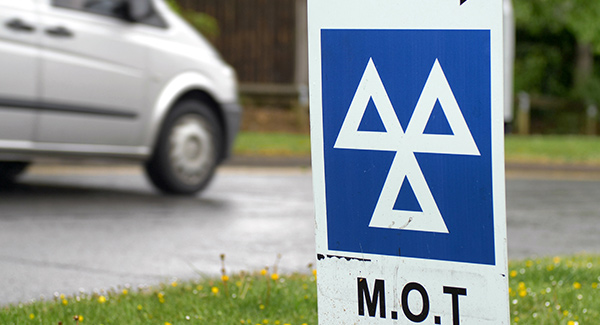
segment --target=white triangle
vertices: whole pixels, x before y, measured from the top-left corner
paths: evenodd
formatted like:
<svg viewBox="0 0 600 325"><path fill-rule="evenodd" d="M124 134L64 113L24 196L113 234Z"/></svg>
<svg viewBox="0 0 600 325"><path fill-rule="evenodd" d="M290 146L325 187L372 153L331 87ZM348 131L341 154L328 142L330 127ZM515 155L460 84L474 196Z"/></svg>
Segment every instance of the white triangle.
<svg viewBox="0 0 600 325"><path fill-rule="evenodd" d="M445 233L449 232L442 216L418 164L414 154L410 153L403 154L397 154L393 162L370 222L369 227ZM422 211L408 211L394 210L394 206L405 178L409 181L416 198L420 205Z"/></svg>
<svg viewBox="0 0 600 325"><path fill-rule="evenodd" d="M481 155L469 129L455 97L438 60L436 59L418 101L406 131L407 143L410 143L414 152L448 154L471 155ZM438 99L453 134L429 134L423 133L425 129L435 105Z"/></svg>
<svg viewBox="0 0 600 325"><path fill-rule="evenodd" d="M369 60L343 123L337 139L334 148L366 150L397 151L398 142L404 133L379 75L372 59ZM383 124L387 132L371 131L358 131L370 99L372 99Z"/></svg>

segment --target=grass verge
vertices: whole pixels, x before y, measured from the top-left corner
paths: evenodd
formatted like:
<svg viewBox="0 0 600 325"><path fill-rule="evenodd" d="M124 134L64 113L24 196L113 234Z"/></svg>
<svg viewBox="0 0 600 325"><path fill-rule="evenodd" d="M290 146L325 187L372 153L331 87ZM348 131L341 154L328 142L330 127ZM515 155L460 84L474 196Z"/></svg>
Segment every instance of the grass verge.
<svg viewBox="0 0 600 325"><path fill-rule="evenodd" d="M237 138L234 147L234 152L236 155L255 156L310 156L310 136L303 134L275 133L241 132Z"/></svg>
<svg viewBox="0 0 600 325"><path fill-rule="evenodd" d="M509 262L510 276L510 285L509 289L512 324L563 324L567 325L590 324L597 324L600 317L600 289L598 285L600 281L600 256L583 256L557 257Z"/></svg>
<svg viewBox="0 0 600 325"><path fill-rule="evenodd" d="M505 138L505 154L507 162L534 163L561 164L567 163L600 165L600 141L597 137L581 136L522 136L510 135ZM237 139L234 149L235 155L256 156L310 156L310 139L308 135L302 134L270 133L242 132Z"/></svg>
<svg viewBox="0 0 600 325"><path fill-rule="evenodd" d="M52 300L8 306L0 310L0 324L98 324L158 324L162 325L188 323L193 324L262 324L289 325L317 324L317 304L315 275L297 274L280 277L277 273L269 274L267 270L255 273L242 273L233 276L167 284L136 290L121 288L105 292L72 296L56 296ZM600 287L600 256L578 255L574 256L515 261L509 263L509 289L512 324L562 324L566 325L595 324L600 317Z"/></svg>
<svg viewBox="0 0 600 325"><path fill-rule="evenodd" d="M208 324L212 325L235 324L269 324L288 325L317 324L315 275L296 274L282 277L275 273L271 274L264 270L256 274L241 273L230 278L225 275L220 278L165 284L155 287L136 289L119 288L109 291L71 296L58 295L51 300L6 307L0 311L0 324L6 324L157 324L161 325L178 324Z"/></svg>
<svg viewBox="0 0 600 325"><path fill-rule="evenodd" d="M512 162L547 163L557 163L600 164L600 139L596 137L582 136L549 136L507 136L505 139L505 152L506 160Z"/></svg>

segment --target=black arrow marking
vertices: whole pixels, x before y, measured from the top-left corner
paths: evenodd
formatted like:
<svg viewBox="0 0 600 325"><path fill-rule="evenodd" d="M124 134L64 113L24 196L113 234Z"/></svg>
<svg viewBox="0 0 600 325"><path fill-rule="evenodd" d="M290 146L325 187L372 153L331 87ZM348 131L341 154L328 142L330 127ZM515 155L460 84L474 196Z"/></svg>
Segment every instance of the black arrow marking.
<svg viewBox="0 0 600 325"><path fill-rule="evenodd" d="M467 0L460 0L460 5L464 4Z"/></svg>

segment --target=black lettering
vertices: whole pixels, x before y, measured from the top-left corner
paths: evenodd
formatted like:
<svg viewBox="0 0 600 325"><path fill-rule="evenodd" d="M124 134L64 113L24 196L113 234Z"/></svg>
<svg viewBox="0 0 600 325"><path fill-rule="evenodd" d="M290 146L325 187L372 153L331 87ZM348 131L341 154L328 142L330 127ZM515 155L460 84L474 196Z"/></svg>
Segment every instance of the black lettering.
<svg viewBox="0 0 600 325"><path fill-rule="evenodd" d="M367 307L370 318L376 316L377 305L379 304L380 310L380 318L386 318L385 295L385 291L384 280L379 279L375 280L373 294L371 297L366 278L357 278L358 292L358 310L360 317L365 315L364 307L366 302Z"/></svg>
<svg viewBox="0 0 600 325"><path fill-rule="evenodd" d="M452 307L453 321L453 325L459 325L460 323L459 308L459 295L467 296L467 292L466 288L448 287L444 286L443 289L444 294L451 294L452 296Z"/></svg>
<svg viewBox="0 0 600 325"><path fill-rule="evenodd" d="M413 282L407 284L404 288L402 292L401 303L402 301L402 308L407 318L412 321L418 323L423 321L427 318L429 311L430 307L428 295L425 289L422 285L418 283ZM408 298L409 294L412 290L416 290L420 293L423 303L423 308L419 314L413 314L409 307L408 302Z"/></svg>

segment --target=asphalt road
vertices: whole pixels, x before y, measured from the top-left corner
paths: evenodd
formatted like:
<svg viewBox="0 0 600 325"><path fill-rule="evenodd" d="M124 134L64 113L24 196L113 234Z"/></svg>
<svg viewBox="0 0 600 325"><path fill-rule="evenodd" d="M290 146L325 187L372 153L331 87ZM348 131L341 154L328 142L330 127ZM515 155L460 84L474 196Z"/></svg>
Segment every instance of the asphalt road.
<svg viewBox="0 0 600 325"><path fill-rule="evenodd" d="M128 284L135 286L180 278L189 278L204 274L219 274L221 267L219 255L226 254L226 267L229 272L243 270L259 270L266 266L273 268L277 262L280 272L307 271L307 265L314 261L314 224L310 173L305 170L260 170L230 169L221 171L205 194L195 198L182 198L157 195L148 184L138 168L83 168L71 168L69 175L64 168L39 168L26 176L18 187L0 194L0 304L48 296L56 292L71 294L81 289L86 291Z"/></svg>
<svg viewBox="0 0 600 325"><path fill-rule="evenodd" d="M221 267L219 255L225 253L228 272L277 266L280 272L308 271L307 265L314 262L314 230L311 175L309 169L295 168L222 168L208 190L194 199L158 195L148 184L138 167L71 166L67 167L35 166L15 189L0 191L0 304L50 297L55 293L73 294L80 290L93 291L120 285L140 286L169 280L219 274ZM509 173L507 188L509 258L516 258L584 252L600 253L600 178L586 173L545 173L526 171L519 173Z"/></svg>

